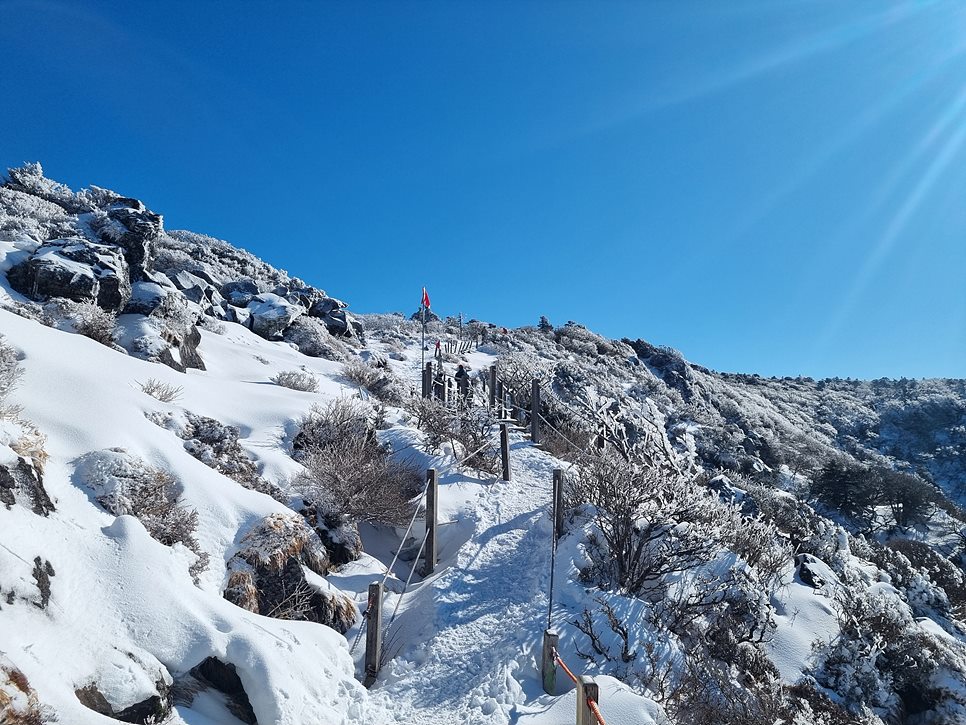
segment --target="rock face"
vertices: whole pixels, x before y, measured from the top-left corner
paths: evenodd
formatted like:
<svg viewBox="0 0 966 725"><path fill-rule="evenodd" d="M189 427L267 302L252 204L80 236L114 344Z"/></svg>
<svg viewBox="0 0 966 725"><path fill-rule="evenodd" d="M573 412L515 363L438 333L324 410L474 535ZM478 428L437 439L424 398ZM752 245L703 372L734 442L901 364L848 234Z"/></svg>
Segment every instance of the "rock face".
<svg viewBox="0 0 966 725"><path fill-rule="evenodd" d="M116 247L92 243L82 238L52 240L39 247L30 258L12 268L8 273L8 278L13 288L32 299L45 300L56 297L67 298L78 302L91 301L106 309L117 311L123 308L131 297L132 291L129 279L129 269L124 257Z"/></svg>
<svg viewBox="0 0 966 725"><path fill-rule="evenodd" d="M240 549L228 563L229 583L224 593L225 598L244 609L264 615L280 618L319 622L344 634L359 616L355 605L347 595L329 586L322 577L329 570L329 556L317 533L307 525L302 517L296 515L274 514L265 519L243 538Z"/></svg>

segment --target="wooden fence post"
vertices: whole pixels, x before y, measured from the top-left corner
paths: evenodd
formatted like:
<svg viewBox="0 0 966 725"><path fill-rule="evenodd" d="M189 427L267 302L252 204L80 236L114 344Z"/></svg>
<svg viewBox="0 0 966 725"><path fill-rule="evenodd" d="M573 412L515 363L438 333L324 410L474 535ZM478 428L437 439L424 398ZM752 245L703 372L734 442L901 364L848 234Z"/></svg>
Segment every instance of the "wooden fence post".
<svg viewBox="0 0 966 725"><path fill-rule="evenodd" d="M535 378L532 382L531 399L530 424L531 432L531 439L534 444L540 443L540 428L539 424L540 410L540 380Z"/></svg>
<svg viewBox="0 0 966 725"><path fill-rule="evenodd" d="M559 635L553 631L548 629L544 631L543 640L541 664L541 668L543 687L545 692L550 695L555 695L556 667L554 652L559 642Z"/></svg>
<svg viewBox="0 0 966 725"><path fill-rule="evenodd" d="M563 469L554 469L553 474L553 518L554 540L558 542L562 535L563 527Z"/></svg>
<svg viewBox="0 0 966 725"><path fill-rule="evenodd" d="M424 374L424 393L423 397L428 398L433 397L433 363L431 361L426 363Z"/></svg>
<svg viewBox="0 0 966 725"><path fill-rule="evenodd" d="M500 445L502 465L502 480L507 482L511 480L510 464L509 459L509 445L508 428L506 423L500 423Z"/></svg>
<svg viewBox="0 0 966 725"><path fill-rule="evenodd" d="M497 372L497 367L495 364L490 366L489 373L489 388L488 392L489 398L489 407L492 412L495 408L496 398Z"/></svg>
<svg viewBox="0 0 966 725"><path fill-rule="evenodd" d="M502 381L498 379L495 386L496 392L497 404L496 411L497 417L502 419L504 416L505 403L504 386Z"/></svg>
<svg viewBox="0 0 966 725"><path fill-rule="evenodd" d="M423 573L424 577L434 572L438 556L437 541L438 509L438 477L436 469L430 468L427 472L426 517L426 532L425 555Z"/></svg>
<svg viewBox="0 0 966 725"><path fill-rule="evenodd" d="M382 618L383 584L379 582L374 582L368 586L368 596L366 634L365 667L365 676L364 685L369 688L375 681L381 667L382 645Z"/></svg>
<svg viewBox="0 0 966 725"><path fill-rule="evenodd" d="M579 677L577 692L576 725L597 725L596 718L587 703L588 698L592 699L599 704L599 687L592 677L585 675Z"/></svg>

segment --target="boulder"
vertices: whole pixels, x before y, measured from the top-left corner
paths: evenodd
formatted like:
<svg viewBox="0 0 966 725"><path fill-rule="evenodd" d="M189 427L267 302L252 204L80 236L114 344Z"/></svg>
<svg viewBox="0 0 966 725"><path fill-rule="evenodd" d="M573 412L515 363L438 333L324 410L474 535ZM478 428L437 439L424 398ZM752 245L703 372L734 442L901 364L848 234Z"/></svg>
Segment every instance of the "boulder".
<svg viewBox="0 0 966 725"><path fill-rule="evenodd" d="M201 342L201 335L196 326L192 325L183 336L178 336L169 332L165 337L170 346L159 354L159 361L180 372L185 372L189 368L201 370L207 370L198 348Z"/></svg>
<svg viewBox="0 0 966 725"><path fill-rule="evenodd" d="M167 297L173 291L155 282L149 281L139 281L132 284L132 295L125 308L123 313L149 315L162 305Z"/></svg>
<svg viewBox="0 0 966 725"><path fill-rule="evenodd" d="M272 293L262 293L254 297L247 307L251 315L251 329L257 334L268 339L278 338L291 323L306 311L300 306L292 304L285 299Z"/></svg>
<svg viewBox="0 0 966 725"><path fill-rule="evenodd" d="M818 590L823 590L827 587L837 585L838 579L834 572L825 562L810 554L801 554L795 557L799 577L804 584Z"/></svg>
<svg viewBox="0 0 966 725"><path fill-rule="evenodd" d="M225 663L213 657L208 657L192 669L189 674L192 679L202 687L200 688L190 686L184 689L190 692L207 686L220 692L226 696L226 705L230 713L247 725L258 725L255 714L246 691L234 665L229 663ZM187 703L191 705L191 698Z"/></svg>
<svg viewBox="0 0 966 725"><path fill-rule="evenodd" d="M309 312L310 316L323 318L331 313L348 307L347 303L337 299L322 295L320 298L313 300L309 308Z"/></svg>
<svg viewBox="0 0 966 725"><path fill-rule="evenodd" d="M228 283L222 286L220 291L222 296L232 305L238 307L246 307L259 292L258 287L250 280L241 280Z"/></svg>
<svg viewBox="0 0 966 725"><path fill-rule="evenodd" d="M330 562L328 552L316 532L299 515L275 513L264 519L242 539L239 551L227 562L228 582L224 597L238 606L261 615L321 623L344 634L356 621L358 614L352 599L342 592L328 585L322 577L327 573Z"/></svg>
<svg viewBox="0 0 966 725"><path fill-rule="evenodd" d="M121 199L110 208L107 216L121 226L121 233L117 232L117 227L112 227L105 240L113 243L122 248L124 256L128 264L131 282L145 279L145 275L152 271L158 243L163 233L163 221L161 215L148 211L140 201ZM131 206L125 205L125 201L135 202Z"/></svg>
<svg viewBox="0 0 966 725"><path fill-rule="evenodd" d="M10 269L7 276L14 289L35 300L44 300L56 297L67 298L78 302L93 301L105 309L117 311L124 309L132 294L128 266L123 256L116 247L91 243L80 238L50 240L36 250L29 258Z"/></svg>
<svg viewBox="0 0 966 725"><path fill-rule="evenodd" d="M343 309L339 308L332 311L321 318L324 323L331 334L338 337L354 337L363 338L363 328L362 324Z"/></svg>

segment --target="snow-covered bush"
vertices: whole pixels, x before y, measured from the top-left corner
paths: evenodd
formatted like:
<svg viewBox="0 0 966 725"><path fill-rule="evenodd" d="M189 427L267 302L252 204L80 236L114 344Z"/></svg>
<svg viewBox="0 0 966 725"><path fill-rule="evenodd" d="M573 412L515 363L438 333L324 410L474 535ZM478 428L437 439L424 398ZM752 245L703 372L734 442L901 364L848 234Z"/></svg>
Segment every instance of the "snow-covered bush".
<svg viewBox="0 0 966 725"><path fill-rule="evenodd" d="M36 692L26 676L0 651L0 724L5 725L43 725L47 723L56 722L57 718L52 710L41 703Z"/></svg>
<svg viewBox="0 0 966 725"><path fill-rule="evenodd" d="M322 407L315 407L301 423L301 429L293 444L297 459L305 468L293 483L294 490L309 504L313 506L327 527L336 528L340 523L366 521L391 525L405 524L412 513L412 498L422 488L423 472L408 462L395 458L377 439L370 408L356 400L340 398Z"/></svg>
<svg viewBox="0 0 966 725"><path fill-rule="evenodd" d="M414 425L423 433L423 444L427 452L438 453L444 444L449 444L454 454L468 466L489 473L495 473L499 470L500 460L494 436L496 422L491 412L484 408L478 407L455 408L433 398L411 397L404 403Z"/></svg>
<svg viewBox="0 0 966 725"><path fill-rule="evenodd" d="M382 402L392 405L398 405L404 400L404 389L402 381L395 375L385 358L379 358L367 362L355 357L345 363L342 375L350 382L363 388Z"/></svg>
<svg viewBox="0 0 966 725"><path fill-rule="evenodd" d="M138 384L144 393L162 402L171 403L180 399L183 393L183 387L169 384L154 378L150 378L143 382Z"/></svg>
<svg viewBox="0 0 966 725"><path fill-rule="evenodd" d="M303 370L291 370L289 371L282 371L271 378L272 382L284 387L303 392L317 392L319 383L317 378L311 373Z"/></svg>
<svg viewBox="0 0 966 725"><path fill-rule="evenodd" d="M80 479L93 493L97 501L110 513L116 516L131 515L139 519L152 538L167 546L183 545L196 554L196 559L190 570L195 579L208 565L208 555L202 552L194 534L197 527L198 513L179 503L181 487L169 472L151 466L141 459L118 448L88 453L79 459L77 469Z"/></svg>
<svg viewBox="0 0 966 725"><path fill-rule="evenodd" d="M662 600L668 592L672 576L691 569L711 558L717 544L707 536L706 530L693 524L698 506L712 504L709 495L682 478L651 467L633 466L612 456L602 455L580 467L568 480L567 501L571 510L589 505L600 539L595 571L586 572L585 576L656 601Z"/></svg>
<svg viewBox="0 0 966 725"><path fill-rule="evenodd" d="M317 319L306 315L302 315L294 320L283 332L283 339L287 342L296 345L301 353L311 357L317 357L337 361L342 361L346 359L346 352L344 342L331 335L325 325Z"/></svg>
<svg viewBox="0 0 966 725"><path fill-rule="evenodd" d="M79 333L109 347L114 347L117 336L117 313L103 309L93 301L79 302L64 301L65 307L75 329Z"/></svg>
<svg viewBox="0 0 966 725"><path fill-rule="evenodd" d="M22 374L23 370L19 363L19 359L17 351L13 346L8 343L4 337L0 334L0 406L3 406L8 396L14 389Z"/></svg>

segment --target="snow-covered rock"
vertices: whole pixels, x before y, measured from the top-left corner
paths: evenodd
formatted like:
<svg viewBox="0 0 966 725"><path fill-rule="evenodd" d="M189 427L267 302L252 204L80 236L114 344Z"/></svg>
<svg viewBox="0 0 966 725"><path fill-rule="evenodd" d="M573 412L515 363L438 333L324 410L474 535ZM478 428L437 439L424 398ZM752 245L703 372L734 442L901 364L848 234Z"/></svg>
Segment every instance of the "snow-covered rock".
<svg viewBox="0 0 966 725"><path fill-rule="evenodd" d="M78 302L93 301L108 310L122 310L132 295L128 266L122 253L115 247L94 243L78 238L52 240L39 247L28 259L10 269L7 275L13 288L30 298L42 300L58 297L67 298Z"/></svg>
<svg viewBox="0 0 966 725"><path fill-rule="evenodd" d="M261 293L253 297L247 306L251 316L251 328L253 332L267 339L276 339L296 319L306 312L301 306L290 303L285 299L273 293Z"/></svg>

